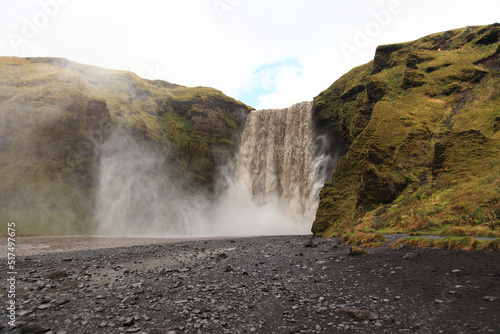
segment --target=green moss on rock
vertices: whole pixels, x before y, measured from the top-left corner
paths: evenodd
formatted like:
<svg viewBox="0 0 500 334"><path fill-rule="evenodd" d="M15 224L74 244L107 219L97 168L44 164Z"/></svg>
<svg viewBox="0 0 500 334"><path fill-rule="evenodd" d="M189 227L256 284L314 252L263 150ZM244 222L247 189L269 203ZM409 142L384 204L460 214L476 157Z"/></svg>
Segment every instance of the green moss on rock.
<svg viewBox="0 0 500 334"><path fill-rule="evenodd" d="M71 233L88 233L92 231L91 218L97 184L99 149L113 131L124 131L138 141L153 148L164 161L165 174L182 180L192 188L210 189L213 184L216 165L232 157L242 131L245 119L251 108L215 89L204 87L189 88L157 80L145 80L130 72L109 70L80 64L57 58L28 58L0 57L0 174L5 181L0 186L0 218L5 221L16 220L23 223L23 231L36 234Z"/></svg>
<svg viewBox="0 0 500 334"><path fill-rule="evenodd" d="M484 214L478 224L498 224L498 214L500 171L498 160L500 150L497 120L500 116L498 53L500 46L497 35L498 23L490 26L465 28L431 35L416 41L378 47L374 61L351 70L314 99L316 122L321 125L327 124L334 131L339 131L350 144L348 152L339 162L333 173L331 182L326 183L320 194L320 203L312 229L315 235L327 237L338 236L373 217L377 220L379 228L405 229L415 231L422 229L438 229L443 224L464 221L456 210L449 208L453 199L461 198L460 202L474 203ZM486 204L480 194L488 199Z"/></svg>

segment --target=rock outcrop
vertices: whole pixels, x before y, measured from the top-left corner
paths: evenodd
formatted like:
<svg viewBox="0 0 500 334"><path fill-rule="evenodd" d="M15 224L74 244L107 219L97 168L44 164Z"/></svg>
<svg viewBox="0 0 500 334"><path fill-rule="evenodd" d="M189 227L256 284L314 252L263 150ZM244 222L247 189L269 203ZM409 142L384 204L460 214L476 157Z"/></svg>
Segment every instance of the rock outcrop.
<svg viewBox="0 0 500 334"><path fill-rule="evenodd" d="M373 61L350 71L314 99L316 123L339 133L350 143L349 151L339 162L332 176L331 182L326 183L320 195L321 199L312 231L315 235L328 237L342 234L353 229L366 230L384 229L417 231L435 229L447 224L498 225L500 168L499 121L500 113L499 38L500 24L494 24L489 26L471 27L434 34L412 42L378 47Z"/></svg>
<svg viewBox="0 0 500 334"><path fill-rule="evenodd" d="M0 186L0 216L3 221L17 220L26 224L24 230L34 234L63 233L87 233L92 230L91 221L98 172L99 148L113 132L124 133L154 150L162 158L169 177L180 179L189 187L209 189L213 186L216 166L232 158L250 108L212 88L201 87L189 88L158 80L154 81L142 79L130 72L109 70L80 64L57 58L27 58L1 57L0 62L0 172L2 179Z"/></svg>

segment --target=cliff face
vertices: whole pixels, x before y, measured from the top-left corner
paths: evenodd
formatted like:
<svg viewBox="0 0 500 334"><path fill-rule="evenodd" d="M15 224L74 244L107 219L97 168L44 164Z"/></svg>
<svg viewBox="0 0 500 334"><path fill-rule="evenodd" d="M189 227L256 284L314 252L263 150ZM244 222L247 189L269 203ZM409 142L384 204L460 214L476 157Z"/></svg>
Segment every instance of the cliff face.
<svg viewBox="0 0 500 334"><path fill-rule="evenodd" d="M378 47L373 61L350 71L314 99L316 123L339 132L350 144L348 152L339 162L332 176L331 182L326 183L320 194L321 199L312 230L315 235L329 237L351 231L373 231L379 229L386 231L437 231L458 225L495 227L498 223L500 197L499 193L500 173L500 79L499 74L500 24L465 28L436 34L411 42Z"/></svg>
<svg viewBox="0 0 500 334"><path fill-rule="evenodd" d="M159 81L144 80L129 72L108 70L74 63L64 59L46 58L20 58L2 57L0 62L0 173L2 180L0 187L0 216L2 220L17 220L27 224L23 230L33 233L86 233L92 230L90 215L93 207L98 171L99 148L114 131L124 133L154 150L163 158L170 177L181 179L190 187L207 189L213 186L216 164L223 163L232 157L250 108L214 89L202 87L190 88Z"/></svg>

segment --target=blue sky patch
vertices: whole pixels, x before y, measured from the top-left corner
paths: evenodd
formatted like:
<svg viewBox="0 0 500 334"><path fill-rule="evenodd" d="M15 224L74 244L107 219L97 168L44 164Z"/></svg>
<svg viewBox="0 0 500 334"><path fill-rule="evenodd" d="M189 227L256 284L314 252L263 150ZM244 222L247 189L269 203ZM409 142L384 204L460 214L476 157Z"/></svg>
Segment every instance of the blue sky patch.
<svg viewBox="0 0 500 334"><path fill-rule="evenodd" d="M299 77L302 73L302 66L296 58L287 58L285 60L268 64L263 64L254 70L255 84L249 89L240 93L237 98L239 100L246 104L255 108L258 108L259 104L259 97L265 95L276 93L277 89L276 84L280 77L288 71L294 71Z"/></svg>

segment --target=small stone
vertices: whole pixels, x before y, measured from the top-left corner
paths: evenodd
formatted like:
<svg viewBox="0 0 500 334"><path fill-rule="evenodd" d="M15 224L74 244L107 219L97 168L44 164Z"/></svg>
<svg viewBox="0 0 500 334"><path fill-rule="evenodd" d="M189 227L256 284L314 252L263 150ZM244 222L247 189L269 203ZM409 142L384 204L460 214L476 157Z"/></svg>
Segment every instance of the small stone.
<svg viewBox="0 0 500 334"><path fill-rule="evenodd" d="M43 304L38 306L39 311L40 310L43 310L48 309L53 307L54 306L50 303L46 303L48 304Z"/></svg>
<svg viewBox="0 0 500 334"><path fill-rule="evenodd" d="M63 278L68 277L68 274L66 272L62 271L56 271L46 275L45 274L45 278L48 279L55 280Z"/></svg>
<svg viewBox="0 0 500 334"><path fill-rule="evenodd" d="M49 331L50 329L37 324L26 324L20 328L20 332L23 334L34 333L45 333Z"/></svg>
<svg viewBox="0 0 500 334"><path fill-rule="evenodd" d="M462 271L458 269L457 269L456 269L451 272L453 273L458 273Z"/></svg>
<svg viewBox="0 0 500 334"><path fill-rule="evenodd" d="M54 302L54 305L59 306L61 306L70 302L70 300L68 299L60 299L62 300L58 300Z"/></svg>
<svg viewBox="0 0 500 334"><path fill-rule="evenodd" d="M348 314L360 320L373 320L378 319L378 315L372 312L365 310L355 308L345 307L340 310L340 311Z"/></svg>
<svg viewBox="0 0 500 334"><path fill-rule="evenodd" d="M134 324L135 322L135 321L134 317L126 317L125 319L124 317L123 325L126 326L130 326Z"/></svg>
<svg viewBox="0 0 500 334"><path fill-rule="evenodd" d="M437 304L441 304L444 303L443 300L437 299L435 299L435 303Z"/></svg>
<svg viewBox="0 0 500 334"><path fill-rule="evenodd" d="M217 260L223 260L228 258L226 257L228 257L226 253L222 252L224 253L220 253L217 258Z"/></svg>
<svg viewBox="0 0 500 334"><path fill-rule="evenodd" d="M297 327L293 327L289 329L289 333L293 334L294 333L299 333L300 331L301 330Z"/></svg>
<svg viewBox="0 0 500 334"><path fill-rule="evenodd" d="M133 297L129 296L127 297L125 297L122 301L123 304L133 304L135 301Z"/></svg>
<svg viewBox="0 0 500 334"><path fill-rule="evenodd" d="M23 310L18 312L17 315L20 317L30 314L34 312L34 309L29 309L31 310Z"/></svg>
<svg viewBox="0 0 500 334"><path fill-rule="evenodd" d="M403 259L408 260L410 260L414 258L414 254L412 253L408 253L404 255L403 258Z"/></svg>
<svg viewBox="0 0 500 334"><path fill-rule="evenodd" d="M487 296L483 297L483 301L484 300L492 302L496 300L498 298L491 296Z"/></svg>
<svg viewBox="0 0 500 334"><path fill-rule="evenodd" d="M304 248L315 248L319 246L311 240L309 240L304 246Z"/></svg>
<svg viewBox="0 0 500 334"><path fill-rule="evenodd" d="M351 246L350 251L350 255L353 256L359 256L372 254L370 252L362 248L354 246Z"/></svg>
<svg viewBox="0 0 500 334"><path fill-rule="evenodd" d="M224 272L232 272L233 270L233 268L229 265L225 268Z"/></svg>
<svg viewBox="0 0 500 334"><path fill-rule="evenodd" d="M149 329L147 333L150 334L164 334L165 332L165 330L164 329L156 328L151 328L153 329Z"/></svg>

